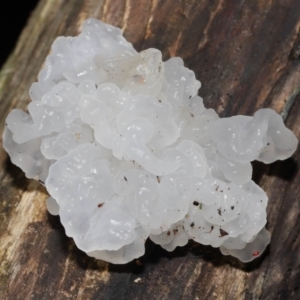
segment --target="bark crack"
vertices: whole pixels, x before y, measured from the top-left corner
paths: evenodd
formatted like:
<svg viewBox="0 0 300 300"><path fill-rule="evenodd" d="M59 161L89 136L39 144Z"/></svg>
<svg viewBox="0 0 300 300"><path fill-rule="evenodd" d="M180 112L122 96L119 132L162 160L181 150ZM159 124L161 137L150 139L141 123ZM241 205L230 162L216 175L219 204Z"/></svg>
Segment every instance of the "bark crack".
<svg viewBox="0 0 300 300"><path fill-rule="evenodd" d="M222 10L223 8L224 1L222 0L221 2L220 0L215 10L211 12L208 22L206 26L203 31L203 36L199 43L198 44L197 50L199 51L200 50L206 45L209 39L208 36L208 32L214 19L218 12Z"/></svg>

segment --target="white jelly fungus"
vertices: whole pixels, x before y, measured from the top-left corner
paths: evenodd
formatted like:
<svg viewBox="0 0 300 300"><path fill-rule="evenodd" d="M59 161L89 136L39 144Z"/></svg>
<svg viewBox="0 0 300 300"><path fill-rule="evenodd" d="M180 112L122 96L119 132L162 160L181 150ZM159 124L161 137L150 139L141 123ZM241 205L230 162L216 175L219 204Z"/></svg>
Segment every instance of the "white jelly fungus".
<svg viewBox="0 0 300 300"><path fill-rule="evenodd" d="M37 179L45 185L50 195L46 205L50 213L59 216L68 236L73 238L77 246L91 256L117 264L126 263L143 255L145 242L148 237L168 251L172 251L178 246L184 246L190 238L201 244L219 247L223 254L235 256L244 262L249 262L262 253L270 241L270 233L265 229L267 197L264 191L251 180L252 172L251 161L258 160L267 163L288 158L295 152L298 142L294 134L284 126L282 118L271 109L261 109L252 116L237 116L220 119L214 110L205 108L202 99L197 95L200 84L192 71L184 67L182 59L176 57L163 62L161 52L156 49L148 49L138 53L124 38L120 29L92 18L83 23L82 33L76 37L60 37L56 39L36 82L30 88L31 102L28 106L28 113L16 108L8 115L4 135L4 147L9 154L12 162L21 168L29 178Z"/></svg>

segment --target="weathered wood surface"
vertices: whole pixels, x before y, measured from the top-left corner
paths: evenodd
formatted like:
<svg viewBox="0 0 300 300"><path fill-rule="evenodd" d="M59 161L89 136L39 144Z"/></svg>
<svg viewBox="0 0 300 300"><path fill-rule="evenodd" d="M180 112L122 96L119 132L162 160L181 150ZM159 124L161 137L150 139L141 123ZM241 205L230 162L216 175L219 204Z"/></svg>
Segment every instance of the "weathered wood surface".
<svg viewBox="0 0 300 300"><path fill-rule="evenodd" d="M272 242L263 257L249 264L243 264L232 258L222 256L217 249L190 244L170 254L147 241L147 254L138 261L122 266L112 265L89 258L75 247L71 239L66 237L58 218L49 216L45 208L46 191L35 182L25 178L22 172L11 164L5 152L0 148L0 299L206 299L300 299L300 213L299 188L300 176L299 167L300 155L296 153L291 159L266 166L255 162L254 180L265 189L269 197L267 228L272 232ZM223 116L240 113L252 115L257 108L271 107L285 116L287 125L300 138L300 59L300 9L299 0L226 1L222 0L74 0L41 0L20 37L17 46L0 72L0 127L2 131L6 115L14 107L25 108L29 101L28 89L40 69L54 39L60 35L76 35L84 19L92 16L123 28L125 35L138 50L153 47L161 49L165 59L171 56L181 56L189 68L193 69L203 85L200 93L204 98L206 106L214 108Z"/></svg>

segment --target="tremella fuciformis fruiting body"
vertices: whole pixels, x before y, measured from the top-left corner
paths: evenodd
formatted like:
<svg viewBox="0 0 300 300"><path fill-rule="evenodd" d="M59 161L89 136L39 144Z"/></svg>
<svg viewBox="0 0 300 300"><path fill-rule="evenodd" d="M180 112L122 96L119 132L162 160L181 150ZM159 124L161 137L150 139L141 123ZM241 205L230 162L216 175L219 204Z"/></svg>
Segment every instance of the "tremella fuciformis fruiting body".
<svg viewBox="0 0 300 300"><path fill-rule="evenodd" d="M81 35L74 37L59 37L55 42L36 83L31 84L30 93L32 101L28 106L28 114L16 108L7 117L4 135L4 147L9 154L13 163L20 167L29 178L36 179L44 183L50 195L47 204L49 212L59 216L68 236L72 237L79 248L91 256L117 264L126 263L143 255L145 242L148 237L168 251L185 245L190 238L201 244L219 247L223 254L235 256L245 263L262 254L270 239L270 233L265 229L267 197L264 191L251 180L252 172L251 161L256 160L268 163L290 157L296 149L298 141L293 133L285 127L281 117L270 109L261 109L252 116L239 116L220 119L215 111L204 107L202 99L197 95L200 85L192 71L184 67L182 59L175 57L163 63L161 52L156 49L148 49L138 53L123 37L120 29L93 19L84 22Z"/></svg>

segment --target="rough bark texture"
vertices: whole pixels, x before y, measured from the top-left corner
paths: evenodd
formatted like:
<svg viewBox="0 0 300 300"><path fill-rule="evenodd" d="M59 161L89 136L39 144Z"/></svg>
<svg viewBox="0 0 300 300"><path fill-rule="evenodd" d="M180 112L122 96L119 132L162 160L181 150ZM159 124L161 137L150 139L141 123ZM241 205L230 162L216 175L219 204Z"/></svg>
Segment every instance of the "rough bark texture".
<svg viewBox="0 0 300 300"><path fill-rule="evenodd" d="M25 178L23 173L11 164L5 152L0 148L0 299L189 299L300 299L300 234L299 169L300 155L296 153L291 159L268 166L254 162L254 179L267 193L269 197L267 228L272 232L272 242L263 256L250 264L243 264L230 257L224 257L215 249L190 243L186 246L169 254L151 243L146 242L146 255L139 260L122 266L113 265L90 258L76 248L72 240L66 237L58 217L52 217L47 213L45 203L48 193L37 183ZM203 84L200 94L204 99L206 106L214 108L223 116L241 113L252 115L257 108L270 107L283 114L288 127L300 138L300 59L300 6L298 0L227 1L223 0L119 0L41 0L23 31L16 47L0 73L0 127L2 133L5 117L13 107L25 108L29 101L28 90L31 83L35 80L53 41L59 35L78 35L82 21L91 16L123 28L125 36L139 50L153 47L161 49L165 59L175 55L183 58L186 65L194 71Z"/></svg>

